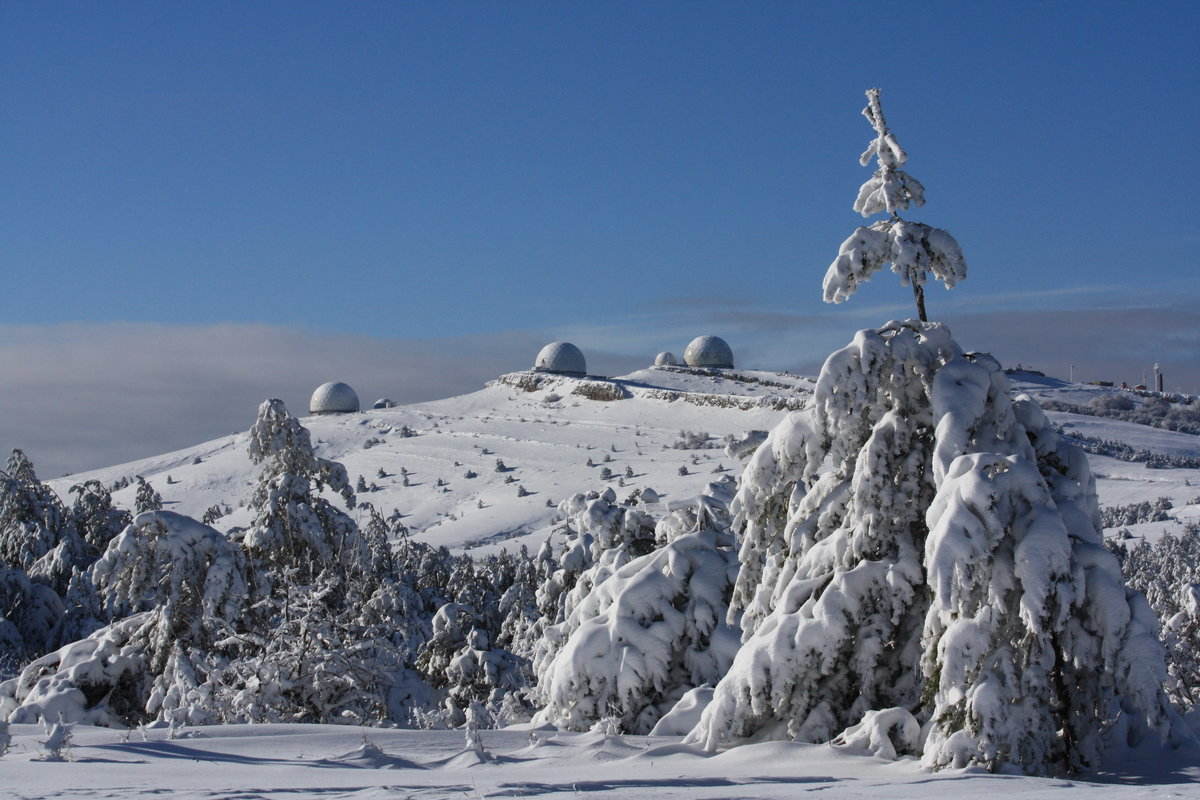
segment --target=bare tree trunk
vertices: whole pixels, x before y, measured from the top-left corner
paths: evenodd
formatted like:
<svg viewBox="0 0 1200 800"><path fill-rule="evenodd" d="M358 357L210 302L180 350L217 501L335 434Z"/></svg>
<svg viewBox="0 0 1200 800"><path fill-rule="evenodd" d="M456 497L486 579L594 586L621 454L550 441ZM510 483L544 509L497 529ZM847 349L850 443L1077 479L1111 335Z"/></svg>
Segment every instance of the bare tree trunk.
<svg viewBox="0 0 1200 800"><path fill-rule="evenodd" d="M913 290L920 321L924 322L928 321L925 307L923 287L914 281L913 284Z"/></svg>

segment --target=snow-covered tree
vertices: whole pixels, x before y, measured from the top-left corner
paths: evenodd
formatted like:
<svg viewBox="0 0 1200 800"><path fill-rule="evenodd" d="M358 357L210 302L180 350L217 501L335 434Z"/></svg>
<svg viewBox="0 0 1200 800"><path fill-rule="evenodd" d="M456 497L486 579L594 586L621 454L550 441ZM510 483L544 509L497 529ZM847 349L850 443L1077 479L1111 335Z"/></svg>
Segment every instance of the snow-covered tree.
<svg viewBox="0 0 1200 800"><path fill-rule="evenodd" d="M695 508L676 511L687 519L665 526L673 531L669 542L661 549L621 563L615 570L603 570L562 623L547 632L550 640L563 642L550 659L543 657L539 664L539 691L547 703L535 719L575 730L586 730L603 718L616 718L625 731L645 734L691 689L716 681L726 670L738 646L738 630L725 622L733 575L733 541L724 504L710 497L701 497Z"/></svg>
<svg viewBox="0 0 1200 800"><path fill-rule="evenodd" d="M742 546L732 610L744 609L744 644L691 737L708 747L751 735L813 741L861 737L860 722L877 735L881 725L897 732L899 753L913 743L906 714L923 726L917 744L928 767L1008 764L1033 774L1066 771L1097 762L1103 739L1168 733L1169 713L1161 687L1165 672L1155 621L1143 597L1123 587L1116 559L1101 547L1098 506L1085 455L1057 435L1032 400L1011 397L1004 371L989 356L963 353L944 326L914 320L859 332L853 343L827 359L810 405L781 422L749 461L733 508Z"/></svg>
<svg viewBox="0 0 1200 800"><path fill-rule="evenodd" d="M12 567L28 571L59 544L66 521L65 509L54 492L37 478L32 464L21 450L14 449L0 474L0 561Z"/></svg>
<svg viewBox="0 0 1200 800"><path fill-rule="evenodd" d="M308 431L287 410L281 400L271 399L261 403L256 421L250 431L249 453L252 462L263 466L250 502L255 516L244 537L246 548L277 572L292 571L298 581L310 581L323 569L335 563L347 567L359 567L372 559L368 545L351 518L318 493L326 487L341 494L350 508L354 507L354 498L344 466L317 456Z"/></svg>
<svg viewBox="0 0 1200 800"><path fill-rule="evenodd" d="M32 659L46 652L55 641L54 630L63 617L65 609L61 598L49 587L31 580L23 570L4 568L0 563L0 676L7 677Z"/></svg>
<svg viewBox="0 0 1200 800"><path fill-rule="evenodd" d="M853 209L865 218L886 211L890 218L857 229L842 245L824 280L824 300L839 303L849 298L859 286L887 263L900 276L902 284L912 286L920 320L925 321L924 285L930 272L949 289L966 277L966 263L957 241L946 231L899 218L898 211L924 204L924 186L900 168L907 162L907 156L888 127L879 101L880 89L869 89L867 93L868 105L862 112L877 134L859 160L864 167L875 157L878 165L872 177L861 187Z"/></svg>
<svg viewBox="0 0 1200 800"><path fill-rule="evenodd" d="M69 515L71 525L82 538L94 560L106 549L110 541L123 531L132 521L131 515L127 511L113 507L111 493L98 480L89 480L69 488L74 498Z"/></svg>
<svg viewBox="0 0 1200 800"><path fill-rule="evenodd" d="M154 511L163 509L163 500L160 494L154 489L152 485L141 476L136 476L135 512L138 514L148 511Z"/></svg>
<svg viewBox="0 0 1200 800"><path fill-rule="evenodd" d="M388 717L390 684L403 665L396 630L403 617L403 601L397 601L391 576L392 558L378 530L364 535L349 515L318 493L326 487L341 494L349 509L356 504L343 466L316 456L309 433L278 399L263 402L250 433L249 457L263 467L250 503L254 518L242 540L254 560L265 599L256 610L260 617L247 624L258 649L253 659L243 658L230 666L231 712L238 718L256 721L377 722Z"/></svg>

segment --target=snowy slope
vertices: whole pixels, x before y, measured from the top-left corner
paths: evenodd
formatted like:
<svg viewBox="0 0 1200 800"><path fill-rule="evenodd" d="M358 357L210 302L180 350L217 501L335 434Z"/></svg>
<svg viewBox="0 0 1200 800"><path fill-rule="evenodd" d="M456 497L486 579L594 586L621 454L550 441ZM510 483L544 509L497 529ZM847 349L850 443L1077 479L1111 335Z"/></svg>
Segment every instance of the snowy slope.
<svg viewBox="0 0 1200 800"><path fill-rule="evenodd" d="M621 499L643 486L653 488L665 502L694 495L721 470L733 470L737 464L724 453L724 437L742 438L751 430L767 430L810 395L813 380L784 374L727 370L709 372L653 367L608 382L515 372L474 393L438 401L344 415L304 417L321 456L344 463L352 482L360 475L379 490L358 493L360 499L387 513L397 508L417 539L454 548L503 543L525 536L536 550L556 512L553 506L572 493L611 486ZM53 481L52 486L65 498L70 485L92 477L109 484L121 477L144 476L163 496L166 508L198 518L213 504L229 505L235 512L217 522L218 529L248 523L249 515L236 509L249 498L258 470L247 459L247 434L239 433L183 450ZM625 399L596 401L571 392L597 384L618 389ZM674 449L684 431L711 436L704 449ZM133 486L113 494L117 505L133 507ZM611 481L600 478L605 467L614 473ZM247 409L247 429L253 421L254 409ZM401 470L408 470L409 486L404 486ZM504 461L505 472L497 472L497 460ZM406 426L417 435L403 437ZM518 485L529 494L518 498Z"/></svg>
<svg viewBox="0 0 1200 800"><path fill-rule="evenodd" d="M786 374L739 370L702 371L654 367L604 382L621 389L624 400L593 400L571 392L602 381L520 373L503 376L477 392L438 401L344 415L304 417L322 456L344 463L353 482L359 475L378 488L358 496L386 513L398 508L411 531L421 540L453 548L539 546L555 516L554 504L575 492L612 486L621 500L638 488L652 487L666 503L695 495L720 467L736 474L740 464L724 453L724 437L740 438L753 430L767 430L811 394L813 379ZM248 515L237 508L248 498L258 472L246 456L247 434L239 433L174 452L50 482L62 497L72 484L94 477L108 484L121 477L143 476L162 494L167 508L198 518L213 504L229 505L235 512L215 523L221 529L248 523ZM1170 521L1129 526L1132 534L1155 539L1183 522L1200 522L1200 469L1149 469L1145 464L1092 455L1090 460L1102 506L1121 506L1168 496L1174 505ZM1094 416L1052 410L1047 416L1066 431L1167 455L1200 458L1200 437ZM1120 391L1023 373L1013 376L1014 391L1027 393L1040 400L1087 406L1095 397ZM683 431L708 433L711 438L706 449L674 449ZM114 494L116 504L133 507L132 486ZM599 475L607 466L615 476L606 482ZM404 487L400 469L408 470L410 486ZM407 439L399 434L406 426L417 434ZM618 485L628 466L635 476ZM504 461L506 472L496 472L496 459ZM247 409L247 429L253 421L254 409ZM530 494L518 498L518 485Z"/></svg>

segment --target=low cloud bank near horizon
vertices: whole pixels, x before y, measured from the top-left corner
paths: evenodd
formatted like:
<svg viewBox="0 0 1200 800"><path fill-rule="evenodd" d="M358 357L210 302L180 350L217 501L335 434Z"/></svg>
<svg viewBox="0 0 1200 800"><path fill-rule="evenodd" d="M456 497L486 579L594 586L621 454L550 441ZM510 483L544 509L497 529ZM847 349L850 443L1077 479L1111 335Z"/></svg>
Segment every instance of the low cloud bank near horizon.
<svg viewBox="0 0 1200 800"><path fill-rule="evenodd" d="M848 343L858 329L882 324L843 306L828 315L808 316L717 305L674 319L647 319L558 330L555 337L532 331L509 331L447 339L396 339L319 333L265 325L68 324L36 327L0 326L0 373L5 379L0 397L0 458L13 448L25 449L44 480L172 451L250 428L258 405L268 397L281 397L296 416L305 416L311 391L327 380L342 380L354 387L364 408L382 396L407 404L472 392L500 374L530 367L540 347L555 338L572 340L584 350L592 374L621 375L642 367L661 349L681 349L693 334L714 333L728 338L739 367L816 374L828 354ZM1188 306L1107 310L956 313L944 317L963 349L992 353L1005 367L1024 366L1066 379L1073 364L1075 379L1138 383L1160 362L1167 390L1200 394L1200 312Z"/></svg>
<svg viewBox="0 0 1200 800"><path fill-rule="evenodd" d="M328 380L346 381L355 389L365 409L383 396L407 404L472 392L502 373L530 367L548 337L532 331L516 331L449 339L405 340L314 333L266 325L227 324L207 326L124 324L69 324L40 327L0 327L0 370L5 386L0 398L0 459L15 447L26 451L43 480L177 450L251 427L259 404L269 397L280 397L295 416L306 416L312 390ZM608 357L616 368L628 368L628 358ZM603 368L606 357L598 353L591 360Z"/></svg>

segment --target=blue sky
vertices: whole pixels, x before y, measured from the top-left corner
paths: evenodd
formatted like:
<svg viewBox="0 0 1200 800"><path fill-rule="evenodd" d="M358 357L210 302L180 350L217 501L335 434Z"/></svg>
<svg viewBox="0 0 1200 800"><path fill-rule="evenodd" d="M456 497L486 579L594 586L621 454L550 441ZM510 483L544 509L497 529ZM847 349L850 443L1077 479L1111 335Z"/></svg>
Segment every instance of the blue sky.
<svg viewBox="0 0 1200 800"><path fill-rule="evenodd" d="M867 87L880 86L888 119L927 190L928 205L904 215L951 231L967 253L970 277L952 292L929 288L929 315L949 322L963 346L1062 374L1075 363L1078 377L1134 380L1157 359L1186 392L1200 391L1200 333L1195 138L1200 120L1200 7L1194 2L923 3L641 2L569 3L0 3L0 261L8 277L0 302L15 391L36 398L67 386L87 403L96 372L80 368L48 385L45 363L25 377L19 367L58 352L97 352L91 359L136 384L156 363L132 352L128 324L204 340L221 325L281 329L287 341L359 341L363 352L411 347L462 353L463 341L514 343L503 354L481 343L481 366L451 385L408 374L378 392L420 399L414 380L445 390L477 386L478 369L513 369L532 361L529 342L568 337L613 371L708 332L724 335L744 366L811 369L859 328L910 315L911 294L884 274L842 306L821 303L820 281L838 246L863 221L850 207L868 172L856 160L873 133L859 114ZM312 385L364 366L352 354L312 360ZM228 352L187 347L201 384ZM248 392L275 393L269 351L263 350ZM21 415L0 446L44 424Z"/></svg>

